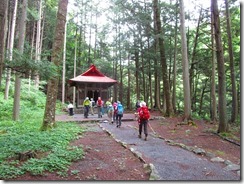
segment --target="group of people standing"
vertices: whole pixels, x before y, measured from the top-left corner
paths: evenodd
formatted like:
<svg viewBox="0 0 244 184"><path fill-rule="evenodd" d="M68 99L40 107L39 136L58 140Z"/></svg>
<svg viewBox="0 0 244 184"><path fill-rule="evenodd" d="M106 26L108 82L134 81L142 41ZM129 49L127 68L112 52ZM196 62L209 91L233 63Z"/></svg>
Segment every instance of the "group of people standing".
<svg viewBox="0 0 244 184"><path fill-rule="evenodd" d="M102 117L106 112L109 118L111 124L112 122L112 125L115 121L118 128L121 127L121 120L123 116L124 112L124 108L120 101L114 102L113 105L110 99L108 99L105 104L104 101L100 98L102 97L98 97L97 101L95 102L93 98L89 99L89 97L86 97L83 103L84 111L84 118L88 118L89 114L89 111L93 116L94 114L94 108L96 105L97 109L98 118L102 118ZM74 115L73 110L73 105L70 103L68 106L70 116Z"/></svg>
<svg viewBox="0 0 244 184"><path fill-rule="evenodd" d="M84 117L88 119L89 111L90 110L91 110L91 114L94 115L94 107L97 106L98 118L102 118L102 116L104 113L104 108L106 112L108 117L111 124L116 123L116 127L119 128L121 127L121 120L123 116L124 112L124 108L120 101L114 102L112 103L110 99L107 100L105 104L103 100L99 96L97 102L95 102L92 97L90 101L89 98L90 97L86 97L83 103L84 109ZM148 132L148 121L150 117L150 113L148 108L145 102L143 101L137 101L136 106L136 114L139 127L139 133L138 137L141 138L142 131L143 131L145 135L144 140L147 140ZM69 104L68 106L70 115L73 115L73 105Z"/></svg>

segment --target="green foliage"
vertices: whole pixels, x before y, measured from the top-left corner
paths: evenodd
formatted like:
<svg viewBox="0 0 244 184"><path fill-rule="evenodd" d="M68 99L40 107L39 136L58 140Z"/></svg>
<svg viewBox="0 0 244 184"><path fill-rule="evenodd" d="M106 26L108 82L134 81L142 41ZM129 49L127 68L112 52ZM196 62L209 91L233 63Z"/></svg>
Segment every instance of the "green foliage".
<svg viewBox="0 0 244 184"><path fill-rule="evenodd" d="M52 153L48 155L48 156L41 159L31 159L29 160L25 163L24 164L22 168L24 171L32 173L34 175L42 175L44 171L50 171L48 172L59 171L65 171L72 161L76 160L81 159L83 155L83 151L81 148L77 147L62 147L57 146L52 149Z"/></svg>
<svg viewBox="0 0 244 184"><path fill-rule="evenodd" d="M83 149L80 147L71 146L69 145L72 140L76 139L78 135L84 131L78 125L71 123L57 123L57 127L48 131L40 131L44 112L45 102L45 95L40 91L32 87L27 91L28 82L23 79L23 86L21 94L21 122L15 122L11 120L11 118L13 100L11 95L9 100L3 100L3 93L0 91L0 105L1 103L0 115L0 179L9 179L14 178L27 172L31 173L33 175L41 175L46 171L63 173L67 172L67 169L71 162L83 158ZM35 153L35 157L28 158L23 161L19 161L18 155L29 151Z"/></svg>
<svg viewBox="0 0 244 184"><path fill-rule="evenodd" d="M38 73L43 80L46 80L56 75L58 71L56 66L51 62L47 60L43 59L40 61L38 61L38 62L30 58L28 51L29 50L31 49L29 45L26 44L26 50L24 54L20 53L18 50L14 50L13 54L15 59L11 60L11 61L7 59L5 61L6 67L10 68L13 70L25 75L26 76L28 76L29 72L32 71L32 73ZM50 57L50 51L42 54L42 58L47 58L49 55Z"/></svg>

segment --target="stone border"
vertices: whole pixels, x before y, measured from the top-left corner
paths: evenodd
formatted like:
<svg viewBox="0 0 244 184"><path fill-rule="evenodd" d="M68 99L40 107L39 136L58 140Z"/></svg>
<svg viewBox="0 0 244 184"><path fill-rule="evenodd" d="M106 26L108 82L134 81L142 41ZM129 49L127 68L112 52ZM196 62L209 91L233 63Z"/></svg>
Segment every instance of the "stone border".
<svg viewBox="0 0 244 184"><path fill-rule="evenodd" d="M238 176L240 176L240 165L232 163L232 162L228 160L224 160L223 158L217 157L216 157L214 153L208 152L207 152L203 149L196 146L188 146L184 144L175 142L173 140L167 139L164 138L159 135L152 133L149 134L152 136L163 140L169 145L174 146L178 146L186 150L194 153L198 155L203 155L209 158L213 162L218 162L223 163L227 166L223 168L228 171L236 171ZM133 126L129 125L129 127L133 128L137 130L138 130L138 128Z"/></svg>
<svg viewBox="0 0 244 184"><path fill-rule="evenodd" d="M137 158L142 162L144 163L144 168L147 168L149 171L149 180L159 180L161 179L158 173L158 172L155 167L152 163L146 163L146 162L143 158L141 153L137 151L133 148L129 148L127 144L125 142L119 141L121 140L114 138L116 137L112 134L113 133L109 131L103 127L99 124L98 124L101 129L109 134L114 140L122 145L125 149L129 149L136 157Z"/></svg>

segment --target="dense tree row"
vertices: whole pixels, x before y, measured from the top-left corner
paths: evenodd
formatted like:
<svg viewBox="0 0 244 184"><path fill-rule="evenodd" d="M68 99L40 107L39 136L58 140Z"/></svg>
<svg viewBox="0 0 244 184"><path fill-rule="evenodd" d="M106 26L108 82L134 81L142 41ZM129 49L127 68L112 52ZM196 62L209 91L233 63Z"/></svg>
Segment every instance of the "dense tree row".
<svg viewBox="0 0 244 184"><path fill-rule="evenodd" d="M190 9L184 5L184 0L145 0L141 1L129 0L98 1L92 0L69 0L69 6L73 7L73 11L69 11L66 24L64 19L60 20L57 12L62 9L65 13L66 4L60 7L64 0L35 0L31 1L19 0L4 0L0 7L0 84L5 93L6 101L8 98L11 81L15 82L15 99L16 103L13 118L18 121L18 114L21 78L29 78L30 84L39 87L44 80L48 84L45 88L47 92L47 107L44 120L45 124L53 123L54 118L50 118L55 112L55 107L56 96L64 103L69 99L74 98L73 89L68 86L67 80L85 71L91 64L95 64L102 72L118 81L112 90L114 99L119 100L129 109L133 109L137 99L145 100L151 109L158 109L166 116L171 116L182 113L186 121L194 117L204 118L219 122L219 132L226 131L228 127L228 121L235 123L240 121L240 6L234 1L222 0L212 0L208 6L197 6L198 1L193 1ZM51 80L58 88L50 87L54 90L51 96L48 88ZM62 24L57 30L56 24L61 20ZM55 99L53 102L48 103L49 99ZM24 21L24 12L28 14ZM26 40L23 44L21 39ZM58 42L59 47L54 45ZM28 8L24 9L26 3Z"/></svg>

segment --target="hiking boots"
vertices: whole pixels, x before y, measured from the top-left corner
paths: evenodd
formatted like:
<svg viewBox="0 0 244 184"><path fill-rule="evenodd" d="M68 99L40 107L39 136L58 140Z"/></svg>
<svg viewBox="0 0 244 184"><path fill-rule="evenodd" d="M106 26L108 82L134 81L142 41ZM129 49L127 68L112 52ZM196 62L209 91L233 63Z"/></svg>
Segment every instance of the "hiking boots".
<svg viewBox="0 0 244 184"><path fill-rule="evenodd" d="M147 135L145 135L145 139L143 140L147 141Z"/></svg>

